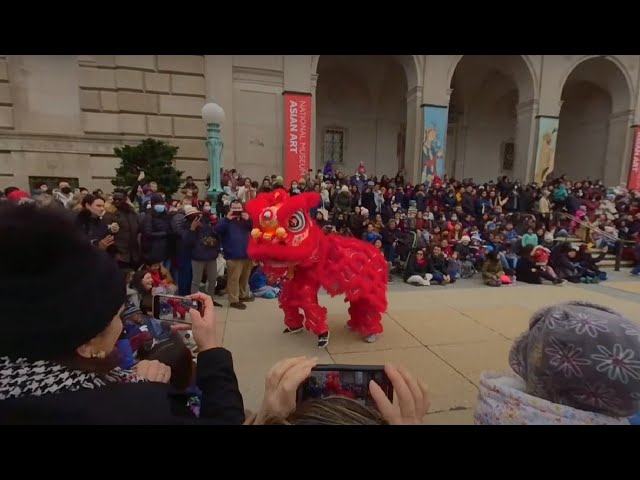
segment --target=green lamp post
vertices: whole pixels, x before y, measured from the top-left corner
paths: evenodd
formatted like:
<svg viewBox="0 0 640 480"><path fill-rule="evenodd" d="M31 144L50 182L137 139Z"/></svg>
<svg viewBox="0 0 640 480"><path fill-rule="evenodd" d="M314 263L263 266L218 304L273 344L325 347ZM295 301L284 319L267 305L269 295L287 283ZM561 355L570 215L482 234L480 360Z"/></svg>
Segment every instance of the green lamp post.
<svg viewBox="0 0 640 480"><path fill-rule="evenodd" d="M218 196L222 190L221 185L220 171L223 146L223 142L221 136L221 127L225 120L225 113L223 108L212 99L202 108L201 115L207 126L207 141L208 159L210 170L210 184L206 194L211 201L212 213L217 213L216 208Z"/></svg>

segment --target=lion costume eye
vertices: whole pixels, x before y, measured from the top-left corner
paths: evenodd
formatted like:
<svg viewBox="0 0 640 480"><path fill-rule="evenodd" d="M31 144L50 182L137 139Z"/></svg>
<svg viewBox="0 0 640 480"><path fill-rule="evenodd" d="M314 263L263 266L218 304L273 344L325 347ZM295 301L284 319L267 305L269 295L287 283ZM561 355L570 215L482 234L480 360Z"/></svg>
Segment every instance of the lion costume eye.
<svg viewBox="0 0 640 480"><path fill-rule="evenodd" d="M300 209L290 217L288 221L288 226L289 230L293 233L299 233L305 228L306 222L304 213Z"/></svg>

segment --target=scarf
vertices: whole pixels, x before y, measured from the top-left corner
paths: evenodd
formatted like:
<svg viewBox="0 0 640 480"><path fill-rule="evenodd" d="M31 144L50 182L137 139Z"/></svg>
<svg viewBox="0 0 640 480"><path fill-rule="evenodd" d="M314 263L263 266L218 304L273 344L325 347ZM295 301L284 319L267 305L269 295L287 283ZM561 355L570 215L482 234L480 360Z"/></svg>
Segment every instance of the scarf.
<svg viewBox="0 0 640 480"><path fill-rule="evenodd" d="M0 357L0 400L14 399L32 396L40 396L87 389L94 389L102 387L110 383L126 382L133 383L145 381L132 371L115 368L107 374L100 376L94 373L70 369L64 366L48 361L30 361L24 358L12 360L7 357Z"/></svg>

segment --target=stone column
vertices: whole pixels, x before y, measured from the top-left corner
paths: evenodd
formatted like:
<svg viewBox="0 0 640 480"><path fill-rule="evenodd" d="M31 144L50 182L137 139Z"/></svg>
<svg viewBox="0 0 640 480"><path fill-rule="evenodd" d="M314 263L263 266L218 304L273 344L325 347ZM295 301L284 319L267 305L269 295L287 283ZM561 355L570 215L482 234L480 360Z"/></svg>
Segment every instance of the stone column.
<svg viewBox="0 0 640 480"><path fill-rule="evenodd" d="M465 167L467 149L466 148L466 140L468 129L465 116L460 117L456 126L456 135L455 140L456 144L455 149L455 158L452 158L451 171L454 179L461 180L465 177L464 173Z"/></svg>
<svg viewBox="0 0 640 480"><path fill-rule="evenodd" d="M614 113L609 116L608 137L606 155L606 159L603 168L603 180L606 185L611 187L626 183L629 170L629 164L631 153L632 133L631 126L633 119L633 111L625 111Z"/></svg>
<svg viewBox="0 0 640 480"><path fill-rule="evenodd" d="M538 104L537 100L529 100L516 106L517 122L515 140L515 155L513 171L513 175L514 179L518 179L524 184L532 181L533 175L536 141L536 116L538 108Z"/></svg>
<svg viewBox="0 0 640 480"><path fill-rule="evenodd" d="M405 152L405 175L414 184L420 182L421 174L421 157L422 123L421 112L422 86L415 86L407 91L407 118Z"/></svg>
<svg viewBox="0 0 640 480"><path fill-rule="evenodd" d="M236 168L235 149L236 151L234 122L235 118L233 104L233 56L229 55L207 55L205 58L205 91L208 98L213 97L218 104L224 108L226 119L225 124L222 126L221 133L224 145L221 162L221 166L226 169Z"/></svg>

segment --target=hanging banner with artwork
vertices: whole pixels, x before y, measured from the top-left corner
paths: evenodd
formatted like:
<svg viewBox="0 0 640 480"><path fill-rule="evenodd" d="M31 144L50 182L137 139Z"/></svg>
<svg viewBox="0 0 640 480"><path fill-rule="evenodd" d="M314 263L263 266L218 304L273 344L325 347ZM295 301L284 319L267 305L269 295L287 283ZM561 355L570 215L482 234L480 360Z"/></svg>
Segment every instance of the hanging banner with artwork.
<svg viewBox="0 0 640 480"><path fill-rule="evenodd" d="M445 154L446 138L448 123L448 107L433 105L422 105L424 126L421 158L422 164L421 183L431 185L436 174L441 180L445 173Z"/></svg>
<svg viewBox="0 0 640 480"><path fill-rule="evenodd" d="M629 190L633 190L640 191L640 126L634 126L633 129L634 133L634 137L630 170L627 187Z"/></svg>
<svg viewBox="0 0 640 480"><path fill-rule="evenodd" d="M312 101L311 94L299 93L290 93L285 92L284 95L285 140L284 138L285 160L285 186L287 189L293 180L297 181L305 175L310 167L311 125L311 109Z"/></svg>
<svg viewBox="0 0 640 480"><path fill-rule="evenodd" d="M559 119L556 117L544 117L542 116L537 118L539 123L538 129L537 150L536 159L534 181L539 184L545 181L549 175L553 172Z"/></svg>

